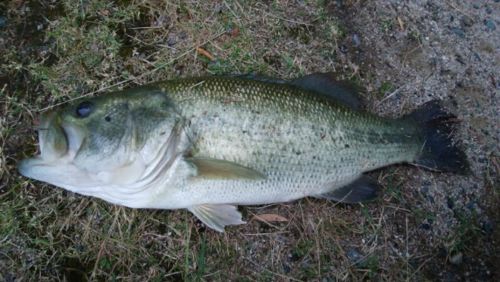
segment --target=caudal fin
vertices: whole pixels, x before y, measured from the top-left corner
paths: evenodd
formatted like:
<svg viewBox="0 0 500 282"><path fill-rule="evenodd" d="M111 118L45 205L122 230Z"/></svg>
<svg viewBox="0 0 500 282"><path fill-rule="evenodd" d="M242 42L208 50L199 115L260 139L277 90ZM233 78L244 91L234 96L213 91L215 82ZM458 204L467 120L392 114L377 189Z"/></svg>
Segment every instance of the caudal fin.
<svg viewBox="0 0 500 282"><path fill-rule="evenodd" d="M414 120L422 126L423 133L425 136L425 142L422 148L420 156L414 164L433 170L448 172L452 172L466 175L469 171L469 167L465 153L453 142L453 129L456 116L445 111L438 101L432 101L425 104L420 108L405 117Z"/></svg>

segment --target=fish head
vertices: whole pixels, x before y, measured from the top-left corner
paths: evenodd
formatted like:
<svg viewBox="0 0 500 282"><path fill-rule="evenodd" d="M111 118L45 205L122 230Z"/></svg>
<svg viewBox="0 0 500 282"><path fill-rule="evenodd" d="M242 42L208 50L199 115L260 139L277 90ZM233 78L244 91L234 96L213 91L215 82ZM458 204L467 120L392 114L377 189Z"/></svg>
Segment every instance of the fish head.
<svg viewBox="0 0 500 282"><path fill-rule="evenodd" d="M101 189L114 189L138 182L143 178L148 166L158 164L162 158L173 158L173 151L166 149L172 141L179 118L169 100L163 93L151 92L139 93L121 92L84 100L41 115L38 133L40 154L21 161L18 165L19 172L24 176L56 185L81 194L92 195L106 193Z"/></svg>

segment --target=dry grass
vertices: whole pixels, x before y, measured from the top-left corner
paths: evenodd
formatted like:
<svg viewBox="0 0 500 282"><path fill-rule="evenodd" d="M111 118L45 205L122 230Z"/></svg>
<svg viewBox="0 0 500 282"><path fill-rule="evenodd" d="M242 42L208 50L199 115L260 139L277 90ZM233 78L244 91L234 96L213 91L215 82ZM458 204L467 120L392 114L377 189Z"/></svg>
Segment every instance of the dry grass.
<svg viewBox="0 0 500 282"><path fill-rule="evenodd" d="M312 72L335 71L344 79L371 81L369 68L362 75L358 65L349 60L349 53L341 52L347 29L334 14L341 8L324 1L273 1L264 3L240 1L168 1L138 0L110 2L99 0L80 1L16 0L0 4L8 23L2 30L6 35L0 42L2 67L0 71L0 274L1 280L191 280L318 280L322 278L348 280L420 280L433 276L434 267L449 266L449 258L458 253L485 255L476 245L488 238L481 230L475 217L463 214L462 221L439 234L422 226L437 216L421 202L427 202L426 196L410 188L408 182L425 183L416 176L431 174L404 167L394 167L375 174L386 188L384 196L370 204L348 206L312 199L265 207L244 207L242 211L249 222L246 226L230 227L224 235L208 230L186 211L158 211L129 209L73 194L39 182L28 180L17 174L15 166L17 161L34 153L36 142L32 122L39 111L66 101L105 90L127 87L170 78L205 74L258 73L274 77L289 78ZM396 90L387 81L367 100L382 100ZM288 221L270 224L252 218L259 214L278 214ZM498 159L493 156L491 162L492 180L498 173ZM387 28L387 22L379 22L379 29ZM430 175L428 186L434 185Z"/></svg>

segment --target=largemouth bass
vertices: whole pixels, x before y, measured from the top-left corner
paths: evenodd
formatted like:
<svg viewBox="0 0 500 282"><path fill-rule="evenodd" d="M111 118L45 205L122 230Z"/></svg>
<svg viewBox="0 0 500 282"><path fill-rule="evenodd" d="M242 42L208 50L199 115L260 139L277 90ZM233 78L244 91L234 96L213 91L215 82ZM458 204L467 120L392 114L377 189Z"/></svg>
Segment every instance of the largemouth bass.
<svg viewBox="0 0 500 282"><path fill-rule="evenodd" d="M413 113L398 119L383 118L362 110L358 99L351 89L334 80L330 74L314 74L290 81L284 81L243 77L211 77L191 78L160 82L132 89L106 94L74 103L42 115L39 130L39 155L19 162L19 171L24 176L46 182L80 194L97 197L109 202L134 208L173 209L188 209L209 227L222 232L225 226L244 223L236 206L286 202L309 196L349 203L355 203L372 199L377 193L377 184L362 173L397 163L408 163L439 171L464 173L467 169L466 156L452 142L448 120L454 116L447 113L435 102L428 103Z"/></svg>

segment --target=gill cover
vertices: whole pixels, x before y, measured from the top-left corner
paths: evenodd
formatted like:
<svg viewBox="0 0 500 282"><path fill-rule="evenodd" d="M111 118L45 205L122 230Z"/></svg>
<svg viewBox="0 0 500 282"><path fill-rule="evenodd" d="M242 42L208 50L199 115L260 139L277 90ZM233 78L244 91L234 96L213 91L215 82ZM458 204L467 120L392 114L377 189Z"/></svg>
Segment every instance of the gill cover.
<svg viewBox="0 0 500 282"><path fill-rule="evenodd" d="M28 177L49 183L77 193L97 197L110 202L130 206L142 205L141 194L148 189L153 189L160 181L168 181L168 171L180 154L186 145L187 139L183 137L183 123L173 106L165 94L157 89L142 87L134 89L112 93L71 105L44 116L39 136L40 155L21 161L18 166L20 173Z"/></svg>

